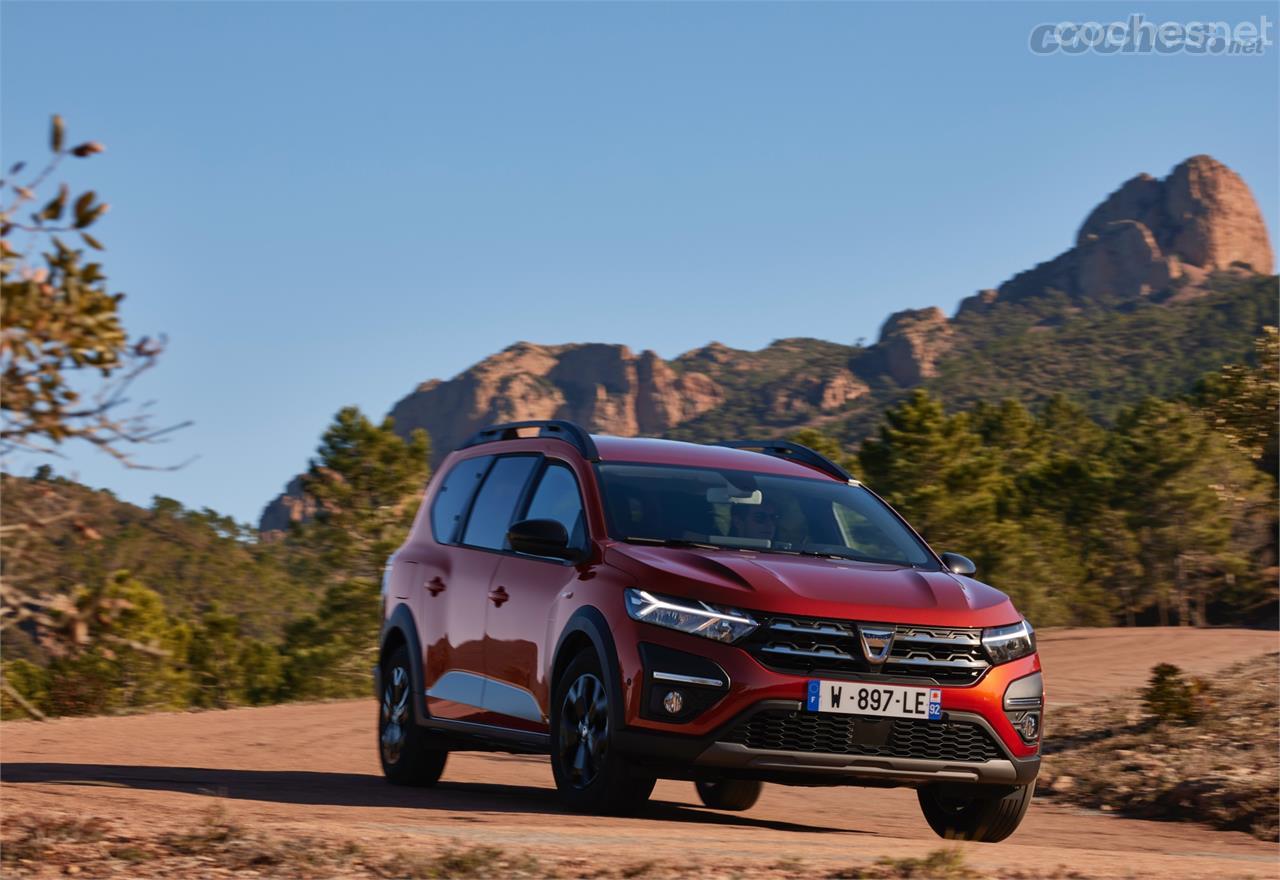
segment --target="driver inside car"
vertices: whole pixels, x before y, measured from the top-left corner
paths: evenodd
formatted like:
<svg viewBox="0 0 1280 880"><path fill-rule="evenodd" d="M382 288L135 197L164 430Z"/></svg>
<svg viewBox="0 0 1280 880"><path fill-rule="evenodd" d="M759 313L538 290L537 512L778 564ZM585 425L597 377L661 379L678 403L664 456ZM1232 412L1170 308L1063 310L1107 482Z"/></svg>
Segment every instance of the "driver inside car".
<svg viewBox="0 0 1280 880"><path fill-rule="evenodd" d="M772 541L775 537L779 515L775 506L768 501L757 504L736 503L731 505L730 522L730 532L732 536L757 540Z"/></svg>

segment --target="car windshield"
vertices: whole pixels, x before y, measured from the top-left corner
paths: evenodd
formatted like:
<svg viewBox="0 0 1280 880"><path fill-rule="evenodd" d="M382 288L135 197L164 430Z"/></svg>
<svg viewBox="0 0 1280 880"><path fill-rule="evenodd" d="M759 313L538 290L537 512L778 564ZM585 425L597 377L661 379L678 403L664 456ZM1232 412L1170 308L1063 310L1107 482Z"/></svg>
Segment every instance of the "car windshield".
<svg viewBox="0 0 1280 880"><path fill-rule="evenodd" d="M882 501L862 487L846 483L715 468L626 463L600 463L598 470L611 538L640 543L688 545L825 556L935 569L938 561L927 548Z"/></svg>

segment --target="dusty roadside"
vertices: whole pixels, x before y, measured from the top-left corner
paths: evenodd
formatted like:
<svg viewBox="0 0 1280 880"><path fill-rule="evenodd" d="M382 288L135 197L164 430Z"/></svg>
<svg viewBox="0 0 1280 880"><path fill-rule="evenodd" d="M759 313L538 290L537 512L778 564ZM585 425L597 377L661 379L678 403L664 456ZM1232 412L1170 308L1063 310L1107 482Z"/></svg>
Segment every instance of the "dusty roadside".
<svg viewBox="0 0 1280 880"><path fill-rule="evenodd" d="M438 789L394 789L379 779L373 744L373 702L356 701L197 713L10 723L0 726L0 796L7 840L15 840L27 818L103 822L100 838L66 845L168 853L164 844L222 821L288 854L348 849L347 862L318 861L299 876L375 876L403 857L401 876L443 876L439 857L497 851L514 876L615 877L705 876L875 876L877 859L923 859L943 846L922 821L910 790L768 788L757 807L742 815L702 809L689 783L661 782L650 810L638 818L604 819L561 813L544 759L470 754L454 756ZM1196 823L1126 819L1038 800L1018 834L1000 845L957 844L965 865L979 876L1178 877L1275 877L1280 871L1278 846L1238 832L1218 831ZM1133 657L1137 673L1098 678L1096 630L1051 632L1042 644L1052 694L1063 701L1135 686L1152 663L1167 659L1202 673L1273 646L1276 634L1215 630L1105 635L1111 655ZM213 876L232 870L215 857L196 854L82 861L81 876ZM287 877L280 864L239 864L240 871ZM54 859L41 868L52 876L73 863ZM1083 687L1093 669L1093 687Z"/></svg>

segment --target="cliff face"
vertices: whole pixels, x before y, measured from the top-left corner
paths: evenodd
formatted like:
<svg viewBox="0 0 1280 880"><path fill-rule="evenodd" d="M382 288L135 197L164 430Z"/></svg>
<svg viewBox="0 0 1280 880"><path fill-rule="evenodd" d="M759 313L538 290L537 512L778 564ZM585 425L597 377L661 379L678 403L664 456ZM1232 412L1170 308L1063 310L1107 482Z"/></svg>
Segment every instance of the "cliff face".
<svg viewBox="0 0 1280 880"><path fill-rule="evenodd" d="M901 386L914 386L937 374L936 363L952 348L954 341L954 329L940 308L933 307L924 309L900 311L890 316L882 326L879 341L862 362L863 369L887 374Z"/></svg>
<svg viewBox="0 0 1280 880"><path fill-rule="evenodd" d="M1273 270L1273 257L1264 221L1249 188L1235 172L1207 155L1197 155L1176 166L1162 182L1143 174L1131 179L1092 212L1080 229L1076 245L1083 246L1095 237L1104 235L1110 223L1129 221L1144 226L1160 251L1182 263L1203 269L1226 268L1237 262L1248 266L1257 273L1270 274Z"/></svg>
<svg viewBox="0 0 1280 880"><path fill-rule="evenodd" d="M544 346L522 341L483 361L447 382L428 382L397 403L391 412L398 429L426 428L441 453L449 451L477 429L496 422L535 419L564 418L588 425L598 432L617 435L660 434L722 403L723 389L703 372L677 372L651 350L637 355L623 345L592 344Z"/></svg>
<svg viewBox="0 0 1280 880"><path fill-rule="evenodd" d="M1177 165L1163 181L1144 173L1129 180L1089 214L1078 232L1075 247L1006 282L993 293L986 291L961 303L961 312L979 311L998 302L1015 302L1056 290L1078 299L1130 299L1178 289L1186 296L1201 291L1209 274L1217 270L1271 275L1275 266L1265 223L1249 188L1236 173L1210 156L1197 155Z"/></svg>
<svg viewBox="0 0 1280 880"><path fill-rule="evenodd" d="M866 348L810 339L783 339L760 351L740 351L715 342L667 362L648 349L637 354L625 346L594 343L550 345L521 342L485 359L450 380L424 382L391 409L398 432L427 429L438 460L477 429L496 422L556 418L572 419L596 432L626 436L651 435L703 439L752 433L779 435L808 426L834 427L853 437L905 388L931 384L960 361L998 358L973 340L1000 337L1006 310L1065 295L1073 308L1116 309L1116 315L1138 302L1178 304L1211 294L1222 277L1253 278L1273 272L1273 257L1265 224L1249 189L1236 173L1208 156L1194 156L1175 167L1162 181L1143 173L1131 179L1096 207L1082 224L1074 246L1057 257L963 301L954 320L935 307L896 312L884 322L877 342ZM260 528L274 532L313 514L295 481L265 509ZM1010 374L1030 370L1035 364L1000 365ZM1241 339L1249 339L1255 328L1241 327Z"/></svg>

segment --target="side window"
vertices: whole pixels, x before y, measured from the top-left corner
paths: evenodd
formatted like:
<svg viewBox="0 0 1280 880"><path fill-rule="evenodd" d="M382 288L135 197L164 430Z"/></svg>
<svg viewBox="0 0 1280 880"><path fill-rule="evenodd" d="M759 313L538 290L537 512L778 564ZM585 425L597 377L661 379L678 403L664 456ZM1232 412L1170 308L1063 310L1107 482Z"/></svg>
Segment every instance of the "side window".
<svg viewBox="0 0 1280 880"><path fill-rule="evenodd" d="M550 519L561 523L570 537L570 547L580 549L586 546L585 512L575 476L570 468L562 464L553 463L548 466L543 474L524 518L529 519Z"/></svg>
<svg viewBox="0 0 1280 880"><path fill-rule="evenodd" d="M538 456L522 455L501 457L494 462L477 496L468 519L463 539L464 544L487 549L504 549L506 545L506 534L514 516L516 505L533 470L539 461Z"/></svg>
<svg viewBox="0 0 1280 880"><path fill-rule="evenodd" d="M431 514L432 533L437 542L447 544L456 543L459 522L494 456L481 456L459 462L445 477L434 499Z"/></svg>

